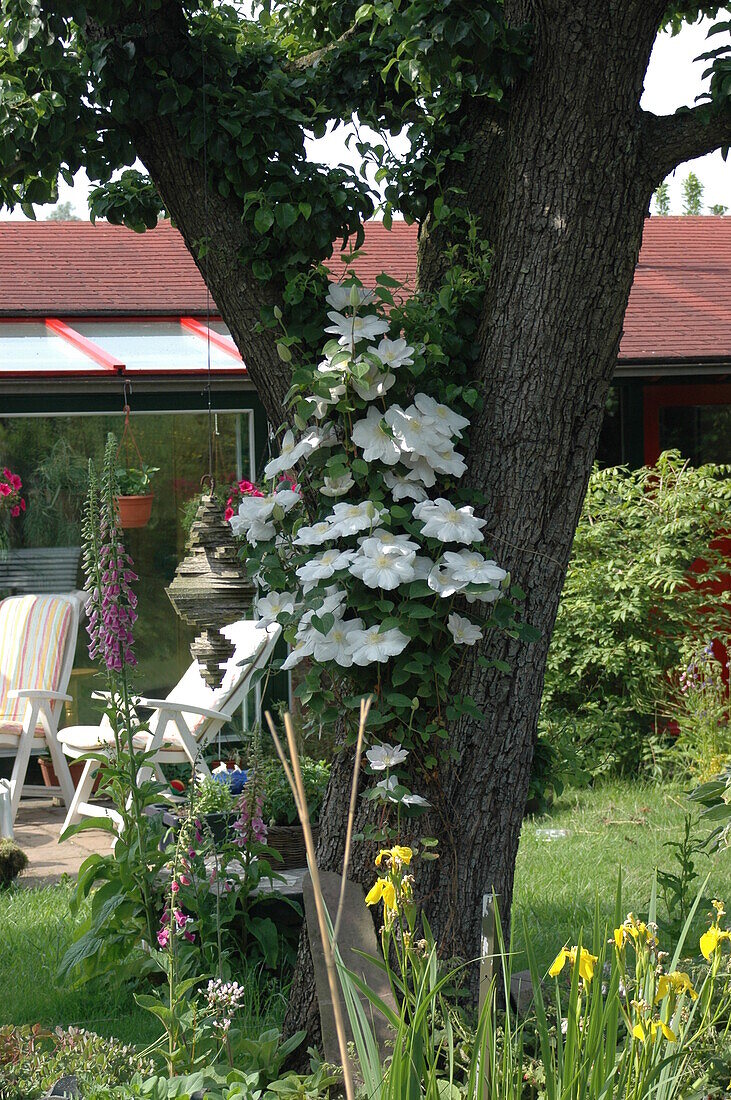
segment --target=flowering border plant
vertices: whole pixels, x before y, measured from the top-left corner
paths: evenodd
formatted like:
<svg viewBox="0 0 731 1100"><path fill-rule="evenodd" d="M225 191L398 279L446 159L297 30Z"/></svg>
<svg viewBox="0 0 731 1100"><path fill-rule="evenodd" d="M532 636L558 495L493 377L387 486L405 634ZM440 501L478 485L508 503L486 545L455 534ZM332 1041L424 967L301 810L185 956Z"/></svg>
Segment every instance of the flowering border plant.
<svg viewBox="0 0 731 1100"><path fill-rule="evenodd" d="M516 603L523 595L484 547L488 520L475 512L474 493L462 488L470 408L479 400L477 391L444 371L441 349L407 337L418 324L407 308L397 306L391 291L400 284L383 274L372 292L350 277L344 285L329 285L330 324L321 362L296 365L288 401L294 428L284 431L278 453L265 467L266 494L245 497L230 522L234 533L247 539L247 565L259 588L258 610L263 625L278 621L292 647L282 669L311 661L296 691L314 721L333 726L342 718L353 737L362 696L375 696L368 726L415 751L414 763L428 773L449 753L447 724L463 716L482 717L472 698L448 690L469 646L481 645L490 631L502 628L525 638L536 636L518 616ZM396 773L389 775L382 800L403 803L412 794ZM277 478L295 472L299 486L277 484ZM284 358L292 358L286 334L279 346Z"/></svg>
<svg viewBox="0 0 731 1100"><path fill-rule="evenodd" d="M26 509L26 500L21 496L22 482L20 476L12 472L9 468L5 467L2 472L2 480L0 480L0 550L6 549L8 544L7 523L8 519L18 519Z"/></svg>

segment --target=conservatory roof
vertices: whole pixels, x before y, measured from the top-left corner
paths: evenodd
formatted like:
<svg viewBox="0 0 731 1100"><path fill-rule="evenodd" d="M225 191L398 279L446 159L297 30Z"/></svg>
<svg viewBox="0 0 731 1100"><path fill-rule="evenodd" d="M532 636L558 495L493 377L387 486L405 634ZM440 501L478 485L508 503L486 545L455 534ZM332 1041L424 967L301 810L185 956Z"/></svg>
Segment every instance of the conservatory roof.
<svg viewBox="0 0 731 1100"><path fill-rule="evenodd" d="M210 371L222 377L245 376L246 369L225 326L219 320L200 274L178 231L167 222L141 235L107 223L0 221L0 268L4 275L0 298L0 379L82 378L89 375L103 378L202 375ZM646 221L643 243L625 318L617 374L690 369L711 369L731 363L731 217L653 217ZM390 232L375 220L366 225L366 241L353 268L366 285L373 285L377 274L384 270L412 289L416 270L416 227L395 221ZM337 278L345 270L337 249L328 264Z"/></svg>

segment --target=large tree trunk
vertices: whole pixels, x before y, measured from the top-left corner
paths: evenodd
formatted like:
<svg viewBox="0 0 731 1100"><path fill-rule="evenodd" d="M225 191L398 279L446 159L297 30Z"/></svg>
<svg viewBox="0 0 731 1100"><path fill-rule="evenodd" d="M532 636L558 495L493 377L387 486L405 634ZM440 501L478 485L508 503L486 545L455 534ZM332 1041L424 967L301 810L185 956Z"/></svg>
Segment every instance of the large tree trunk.
<svg viewBox="0 0 731 1100"><path fill-rule="evenodd" d="M494 263L483 314L479 379L485 403L472 421L467 483L488 499L487 545L527 594L525 615L541 632L541 640L529 646L492 634L482 652L510 663L508 675L483 669L472 653L452 685L453 692L471 695L484 714L484 721L463 720L450 731L456 761L425 780L421 790L435 807L423 827L440 837L440 860L418 868L417 889L444 955L477 956L482 896L494 890L499 896L504 922L509 919L515 861L528 787L547 650L577 522L595 451L652 189L674 165L728 141L729 119L709 122L698 109L679 121L651 119L639 109L644 73L667 0L503 0L506 17L516 26L527 20L534 25L534 64L511 94L510 111L499 115L483 99L467 105L462 123L475 151L441 183L458 188L494 247ZM134 133L135 145L195 256L198 241L211 242L206 262L198 261L220 310L239 346L272 423L278 424L288 379L270 335L255 330L260 306L278 292L253 280L237 258L244 241L239 203L219 197L213 181L204 181L199 164L181 157L174 134L162 118ZM348 751L336 759L322 818L319 857L323 868L341 869L351 765ZM290 1032L304 1025L313 1040L318 1031L311 960L303 935L285 1026ZM420 238L418 286L437 286L443 269L443 240L425 224ZM363 882L372 877L372 850L357 845L351 873Z"/></svg>
<svg viewBox="0 0 731 1100"><path fill-rule="evenodd" d="M653 183L643 158L639 104L642 80L658 21L657 11L618 18L619 4L591 3L592 18L547 13L538 21L536 59L530 75L518 91L500 151L499 190L494 191L491 167L462 169L460 182L471 176L467 199L478 213L491 206L489 221L495 228L495 256L481 333L481 381L485 401L470 433L468 481L488 499L486 545L527 594L525 617L541 631L541 640L529 646L495 635L483 653L511 663L508 675L483 669L473 655L457 676L452 690L471 696L484 713L484 721L464 720L452 730L450 745L458 754L457 764L442 769L424 792L436 808L425 829L440 837L440 859L417 869L417 888L444 956L477 957L483 894L496 891L505 923L510 915L515 862L528 789L547 651L578 519L594 457ZM350 766L345 753L334 769L318 854L324 867L340 868ZM306 1027L313 1036L317 1027L309 952L303 937L284 1030ZM420 285L439 277L440 261L425 239L420 245ZM372 855L361 845L352 873L366 882L373 878ZM478 967L471 967L470 981L476 992ZM491 119L485 129L495 135Z"/></svg>

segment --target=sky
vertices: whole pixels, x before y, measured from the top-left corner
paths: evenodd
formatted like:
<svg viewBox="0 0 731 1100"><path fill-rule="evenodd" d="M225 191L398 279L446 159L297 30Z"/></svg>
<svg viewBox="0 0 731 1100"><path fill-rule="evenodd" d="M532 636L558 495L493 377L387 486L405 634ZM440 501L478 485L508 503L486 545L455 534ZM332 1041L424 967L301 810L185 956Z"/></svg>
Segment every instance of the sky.
<svg viewBox="0 0 731 1100"><path fill-rule="evenodd" d="M686 26L675 38L666 33L660 35L654 49L646 76L642 107L657 114L669 114L681 106L691 106L704 87L701 77L706 62L694 62L694 58L717 43L718 39L706 41L707 30L712 24L709 19L691 26ZM719 151L680 166L668 180L672 213L682 213L681 184L691 169L699 177L705 188L703 199L705 205L720 204L728 206L731 217L731 154L725 163ZM359 160L345 148L346 129L341 127L321 140L307 143L311 159L330 164L345 163L356 164ZM76 176L73 189L61 181L59 201L70 201L76 214L85 219L88 215L86 201L89 185L83 172ZM0 218L23 219L24 215L18 210L11 215L2 210ZM37 209L38 218L43 218L51 207ZM395 147L406 151L407 142L396 140Z"/></svg>

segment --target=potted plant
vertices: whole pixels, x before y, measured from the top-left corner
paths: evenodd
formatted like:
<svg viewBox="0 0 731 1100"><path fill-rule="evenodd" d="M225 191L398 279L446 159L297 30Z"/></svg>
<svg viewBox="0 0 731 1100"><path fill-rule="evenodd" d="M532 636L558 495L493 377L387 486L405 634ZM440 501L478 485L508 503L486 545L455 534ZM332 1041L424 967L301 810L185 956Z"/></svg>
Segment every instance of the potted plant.
<svg viewBox="0 0 731 1100"><path fill-rule="evenodd" d="M21 494L22 484L21 478L5 466L0 477L0 554L6 554L9 542L8 529L10 521L19 518L26 508L26 503Z"/></svg>
<svg viewBox="0 0 731 1100"><path fill-rule="evenodd" d="M264 793L262 816L267 825L267 845L281 853L283 862L278 868L286 869L306 865L306 850L302 826L299 822L293 794L278 760L266 759L260 762ZM330 767L329 763L302 756L300 763L308 806L310 810L313 839L317 842L319 831L319 816L329 779Z"/></svg>
<svg viewBox="0 0 731 1100"><path fill-rule="evenodd" d="M21 533L0 563L0 589L9 588L21 592L67 592L77 587L80 552L80 516L87 485L87 464L85 458L76 452L64 438L59 438L35 465L27 480L27 512L19 500L10 514L18 518L17 507L24 513Z"/></svg>
<svg viewBox="0 0 731 1100"><path fill-rule="evenodd" d="M144 527L150 519L154 495L150 489L152 477L160 470L143 462L139 468L125 467L117 469L116 473L120 496L117 499L121 527L126 529Z"/></svg>
<svg viewBox="0 0 731 1100"><path fill-rule="evenodd" d="M59 782L51 756L39 756L38 762L44 784L48 788L59 788ZM85 765L85 761L69 761L69 769L74 787L77 788L81 780ZM98 770L91 795L96 794L103 776L103 767Z"/></svg>

